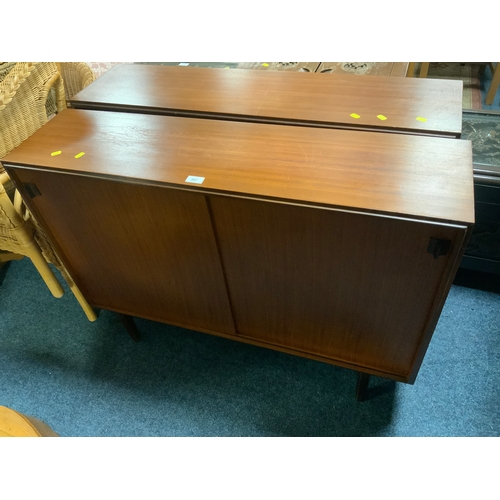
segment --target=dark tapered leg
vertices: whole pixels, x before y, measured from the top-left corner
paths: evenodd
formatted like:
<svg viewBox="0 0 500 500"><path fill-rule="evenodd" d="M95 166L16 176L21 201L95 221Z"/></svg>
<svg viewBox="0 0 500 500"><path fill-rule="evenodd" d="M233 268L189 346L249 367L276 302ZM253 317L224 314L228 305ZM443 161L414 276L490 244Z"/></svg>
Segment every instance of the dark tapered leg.
<svg viewBox="0 0 500 500"><path fill-rule="evenodd" d="M357 401L361 402L365 400L365 396L366 390L368 386L370 375L368 374L359 372L358 375L357 385L356 390L356 397Z"/></svg>
<svg viewBox="0 0 500 500"><path fill-rule="evenodd" d="M121 314L119 314L119 316L120 320L125 327L131 338L136 342L138 342L141 338L141 337L132 317L127 315Z"/></svg>

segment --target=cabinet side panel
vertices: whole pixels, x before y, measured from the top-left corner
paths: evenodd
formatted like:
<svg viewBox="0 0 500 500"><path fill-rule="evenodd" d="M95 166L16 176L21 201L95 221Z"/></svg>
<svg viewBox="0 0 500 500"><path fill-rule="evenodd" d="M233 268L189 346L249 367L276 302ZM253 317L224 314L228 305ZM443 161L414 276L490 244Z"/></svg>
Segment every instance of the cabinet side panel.
<svg viewBox="0 0 500 500"><path fill-rule="evenodd" d="M75 280L85 292L90 303L97 306L194 328L233 334L234 328L218 253L205 197L199 194L158 187L143 186L79 176L32 170L16 169L18 180L35 184L42 195L30 200L42 218L41 224L47 226L70 264Z"/></svg>
<svg viewBox="0 0 500 500"><path fill-rule="evenodd" d="M238 334L247 337L379 371L407 379L415 355L426 329L449 258L458 250L464 231L460 228L358 214L213 196L211 204L227 279ZM452 240L449 253L436 259L427 250L431 238Z"/></svg>

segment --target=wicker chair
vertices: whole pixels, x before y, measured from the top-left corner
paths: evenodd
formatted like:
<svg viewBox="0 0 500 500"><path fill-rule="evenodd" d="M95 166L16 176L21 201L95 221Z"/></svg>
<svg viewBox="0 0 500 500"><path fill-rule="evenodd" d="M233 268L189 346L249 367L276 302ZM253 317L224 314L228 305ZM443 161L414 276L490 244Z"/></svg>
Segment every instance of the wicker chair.
<svg viewBox="0 0 500 500"><path fill-rule="evenodd" d="M56 110L60 111L66 107L65 91L60 69L56 63L15 63L0 83L0 159L27 138L48 121L47 110L47 100L53 88ZM19 192L11 190L10 180L0 163L0 252L0 262L17 259L26 256L31 259L53 296L60 297L65 293L48 264L54 265L64 278L90 321L95 321L97 316L85 299L51 246L38 223L24 204ZM10 191L8 195L6 188Z"/></svg>
<svg viewBox="0 0 500 500"><path fill-rule="evenodd" d="M59 63L59 68L64 82L65 96L66 100L70 99L84 88L95 80L95 76L92 70L86 63L78 62L66 62L64 63Z"/></svg>

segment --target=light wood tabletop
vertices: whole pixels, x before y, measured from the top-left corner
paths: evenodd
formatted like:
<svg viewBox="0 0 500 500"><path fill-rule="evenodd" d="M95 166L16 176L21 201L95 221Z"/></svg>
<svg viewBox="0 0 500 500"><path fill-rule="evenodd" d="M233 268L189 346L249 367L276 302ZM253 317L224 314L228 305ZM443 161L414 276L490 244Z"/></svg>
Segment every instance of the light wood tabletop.
<svg viewBox="0 0 500 500"><path fill-rule="evenodd" d="M463 82L449 80L398 78L376 75L357 75L342 73L327 74L292 71L251 71L243 69L231 69L130 64L116 65L69 101L72 107L79 108L219 118L242 121L253 121L305 125L317 127L378 130L411 134L459 137L461 133Z"/></svg>

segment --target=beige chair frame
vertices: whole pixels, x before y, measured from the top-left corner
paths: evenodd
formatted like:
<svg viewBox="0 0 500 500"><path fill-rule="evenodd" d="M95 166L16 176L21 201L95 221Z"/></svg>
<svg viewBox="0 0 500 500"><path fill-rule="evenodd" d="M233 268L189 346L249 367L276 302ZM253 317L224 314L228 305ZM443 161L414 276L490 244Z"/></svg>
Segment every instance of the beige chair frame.
<svg viewBox="0 0 500 500"><path fill-rule="evenodd" d="M485 105L491 106L492 105L498 89L500 84L500 63L497 62L496 64L490 62L486 64L490 67L492 75L492 80L489 89L485 98Z"/></svg>
<svg viewBox="0 0 500 500"><path fill-rule="evenodd" d="M56 107L58 112L66 108L66 92L61 74L61 66L55 63L29 63L16 63L0 84L0 159L27 138L48 121L46 106L49 93L54 87ZM58 269L85 313L89 321L95 321L97 317L54 250L37 221L26 207L18 191L14 190L11 181L0 162L0 252L0 262L19 259L25 256L31 260L54 297L61 297L64 291L49 265L53 265ZM75 71L73 66L67 71Z"/></svg>

